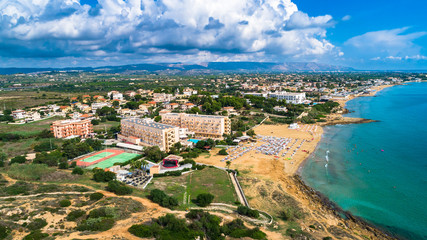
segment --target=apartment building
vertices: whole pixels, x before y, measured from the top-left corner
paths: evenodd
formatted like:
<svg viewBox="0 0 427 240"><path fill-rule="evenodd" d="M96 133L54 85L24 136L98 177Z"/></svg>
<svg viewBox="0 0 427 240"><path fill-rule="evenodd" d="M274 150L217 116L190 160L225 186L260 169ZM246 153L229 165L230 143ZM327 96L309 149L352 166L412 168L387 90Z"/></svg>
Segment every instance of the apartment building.
<svg viewBox="0 0 427 240"><path fill-rule="evenodd" d="M224 116L202 115L195 114L175 113L167 113L161 115L162 119L162 123L172 125L177 127L184 128L188 129L188 131L194 132L196 137L221 138L225 134L231 134L231 122L229 118Z"/></svg>
<svg viewBox="0 0 427 240"><path fill-rule="evenodd" d="M62 120L56 121L52 123L51 130L56 138L65 138L69 137L78 136L84 138L88 137L93 131L93 126L91 122L91 120L87 119L83 120Z"/></svg>
<svg viewBox="0 0 427 240"><path fill-rule="evenodd" d="M282 91L283 92L265 92L259 93L255 92L243 93L243 95L247 95L258 96L268 98L275 98L278 100L286 100L286 102L294 104L302 104L306 99L306 94L304 93L298 93Z"/></svg>
<svg viewBox="0 0 427 240"><path fill-rule="evenodd" d="M268 94L268 98L275 98L278 100L286 100L286 102L294 104L302 104L306 99L306 97L305 93L298 93L288 92L282 91L284 92L272 92Z"/></svg>
<svg viewBox="0 0 427 240"><path fill-rule="evenodd" d="M170 148L177 142L179 141L179 128L175 126L159 123L147 118L142 119L138 118L131 118L127 119L121 119L121 134L117 135L119 139L125 139L129 137L136 137L140 139L140 144L146 146L158 146L163 151L169 152Z"/></svg>

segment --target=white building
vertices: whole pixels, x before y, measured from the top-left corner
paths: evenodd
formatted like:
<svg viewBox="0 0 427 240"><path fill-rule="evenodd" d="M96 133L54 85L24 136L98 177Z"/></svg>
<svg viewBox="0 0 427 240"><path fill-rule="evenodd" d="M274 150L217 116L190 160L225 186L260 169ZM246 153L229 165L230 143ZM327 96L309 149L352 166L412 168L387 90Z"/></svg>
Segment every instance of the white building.
<svg viewBox="0 0 427 240"><path fill-rule="evenodd" d="M305 93L298 93L288 92L282 91L284 92L271 92L268 94L268 98L275 98L278 100L286 100L286 102L294 104L301 104L306 100L306 96Z"/></svg>
<svg viewBox="0 0 427 240"><path fill-rule="evenodd" d="M288 111L286 107L276 106L272 109L278 112L287 112Z"/></svg>
<svg viewBox="0 0 427 240"><path fill-rule="evenodd" d="M123 98L123 94L117 91L112 91L107 94L110 99L116 99L121 101L125 98Z"/></svg>
<svg viewBox="0 0 427 240"><path fill-rule="evenodd" d="M112 104L107 102L98 102L96 103L92 103L91 105L92 111L97 111L95 110L100 109L104 107L112 107Z"/></svg>
<svg viewBox="0 0 427 240"><path fill-rule="evenodd" d="M24 119L26 116L26 111L22 110L14 110L16 111L12 111L12 115L14 120L20 119Z"/></svg>

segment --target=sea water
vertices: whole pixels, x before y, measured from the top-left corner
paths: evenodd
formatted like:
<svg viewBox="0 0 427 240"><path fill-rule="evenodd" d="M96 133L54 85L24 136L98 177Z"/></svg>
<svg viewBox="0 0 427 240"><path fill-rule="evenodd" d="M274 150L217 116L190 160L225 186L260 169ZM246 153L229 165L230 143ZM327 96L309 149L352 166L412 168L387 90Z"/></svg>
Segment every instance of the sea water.
<svg viewBox="0 0 427 240"><path fill-rule="evenodd" d="M409 239L427 239L427 83L410 83L387 88L380 92L374 97L362 97L354 99L348 102L346 107L352 112L345 116L366 118L380 121L371 123L330 126L326 127L323 137L316 150L306 162L301 173L303 180L310 186L324 194L344 209L402 238Z"/></svg>

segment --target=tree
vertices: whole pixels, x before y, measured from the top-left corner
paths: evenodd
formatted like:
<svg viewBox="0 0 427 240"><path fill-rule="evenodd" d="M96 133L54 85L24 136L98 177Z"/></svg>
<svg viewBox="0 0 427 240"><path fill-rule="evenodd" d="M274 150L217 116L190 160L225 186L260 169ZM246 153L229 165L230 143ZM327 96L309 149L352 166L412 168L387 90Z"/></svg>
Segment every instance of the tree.
<svg viewBox="0 0 427 240"><path fill-rule="evenodd" d="M160 122L161 120L161 116L156 116L154 119L155 122Z"/></svg>
<svg viewBox="0 0 427 240"><path fill-rule="evenodd" d="M99 125L100 121L96 119L92 119L91 122L91 124L95 125Z"/></svg>
<svg viewBox="0 0 427 240"><path fill-rule="evenodd" d="M249 136L253 137L255 135L255 131L252 129L249 130L245 133Z"/></svg>
<svg viewBox="0 0 427 240"><path fill-rule="evenodd" d="M83 175L84 174L84 170L80 167L75 167L72 172L72 174Z"/></svg>
<svg viewBox="0 0 427 240"><path fill-rule="evenodd" d="M228 155L227 151L225 150L227 149L222 149L217 153L220 155Z"/></svg>
<svg viewBox="0 0 427 240"><path fill-rule="evenodd" d="M0 167L4 167L5 163L6 162L8 157L7 156L5 153L0 150Z"/></svg>
<svg viewBox="0 0 427 240"><path fill-rule="evenodd" d="M168 155L165 152L161 151L159 147L157 146L153 146L151 147L146 147L144 150L144 154L146 158L147 159L151 161L158 162L160 161Z"/></svg>
<svg viewBox="0 0 427 240"><path fill-rule="evenodd" d="M231 161L226 161L226 165L227 169L230 169L231 163Z"/></svg>
<svg viewBox="0 0 427 240"><path fill-rule="evenodd" d="M201 193L203 194L199 194L196 199L196 204L201 207L205 207L212 203L214 196L212 194L208 193Z"/></svg>
<svg viewBox="0 0 427 240"><path fill-rule="evenodd" d="M116 174L112 172L108 171L104 171L103 169L97 168L93 170L94 174L93 175L93 179L97 182L109 182L116 179Z"/></svg>
<svg viewBox="0 0 427 240"><path fill-rule="evenodd" d="M26 162L26 157L24 156L15 156L17 157L12 158L10 162L10 164L16 163L21 164Z"/></svg>
<svg viewBox="0 0 427 240"><path fill-rule="evenodd" d="M118 107L120 103L118 102L120 101L113 101L112 104L114 107Z"/></svg>
<svg viewBox="0 0 427 240"><path fill-rule="evenodd" d="M131 194L133 191L133 189L116 180L114 180L109 182L108 181L107 191L113 192L114 193L118 195L124 195Z"/></svg>

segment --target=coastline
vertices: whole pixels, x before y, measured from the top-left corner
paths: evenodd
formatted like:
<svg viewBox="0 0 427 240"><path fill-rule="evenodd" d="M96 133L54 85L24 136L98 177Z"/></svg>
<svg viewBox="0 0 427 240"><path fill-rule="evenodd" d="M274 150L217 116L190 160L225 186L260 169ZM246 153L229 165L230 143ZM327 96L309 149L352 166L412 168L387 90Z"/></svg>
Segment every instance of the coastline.
<svg viewBox="0 0 427 240"><path fill-rule="evenodd" d="M286 210L289 205L297 206L306 213L304 219L298 220L301 230L318 238L331 237L335 239L397 239L389 233L343 210L336 204L332 202L324 195L308 186L301 178L299 173L308 157L314 152L322 138L324 124L301 125L299 129L289 129L287 125L273 125L263 124L253 129L257 135L274 137L291 138L291 146L284 158L280 153L279 156L261 154L254 149L265 143L260 139L255 143L245 143L238 145L243 149L254 148L244 154L233 159L230 168L239 170L238 179L251 207L267 212L275 217L277 226L272 228L285 230L279 232L284 235L288 234L286 229L289 223L280 219L280 213ZM200 156L194 161L226 168L224 156L218 155L219 149L214 149L207 155ZM329 121L329 125L373 122L374 120L347 118L341 118L339 123ZM389 86L382 86L376 90L374 95ZM341 103L344 107L346 102L355 98L353 97ZM302 146L298 148L301 140L305 140ZM296 150L295 154L289 159L291 153ZM284 239L273 237L268 239ZM292 144L298 138L297 144ZM346 113L342 111L339 116ZM318 227L313 229L313 225Z"/></svg>
<svg viewBox="0 0 427 240"><path fill-rule="evenodd" d="M368 231L373 232L375 236L384 239L398 239L398 236L396 236L386 230L379 227L373 224L368 222L362 218L355 216L349 211L345 211L339 206L334 202L330 200L327 196L307 185L302 178L301 173L303 167L306 162L311 155L315 153L313 152L303 160L294 175L295 184L304 190L311 199L316 202L330 211L338 217L346 221L351 221L352 223L367 229ZM352 96L348 99L339 102L340 106L343 110L339 117L341 117L338 121L334 115L334 119L329 120L321 126L328 126L340 124L357 124L375 122L379 122L376 120L360 118L344 117L343 115L348 113L348 111L345 107L347 102L356 98L361 97L372 97L376 95L381 91L387 88L395 86L396 85L382 85L374 88L375 92L368 94L360 95L356 96ZM317 148L321 139L317 142L316 148ZM343 216L345 216L345 220Z"/></svg>

